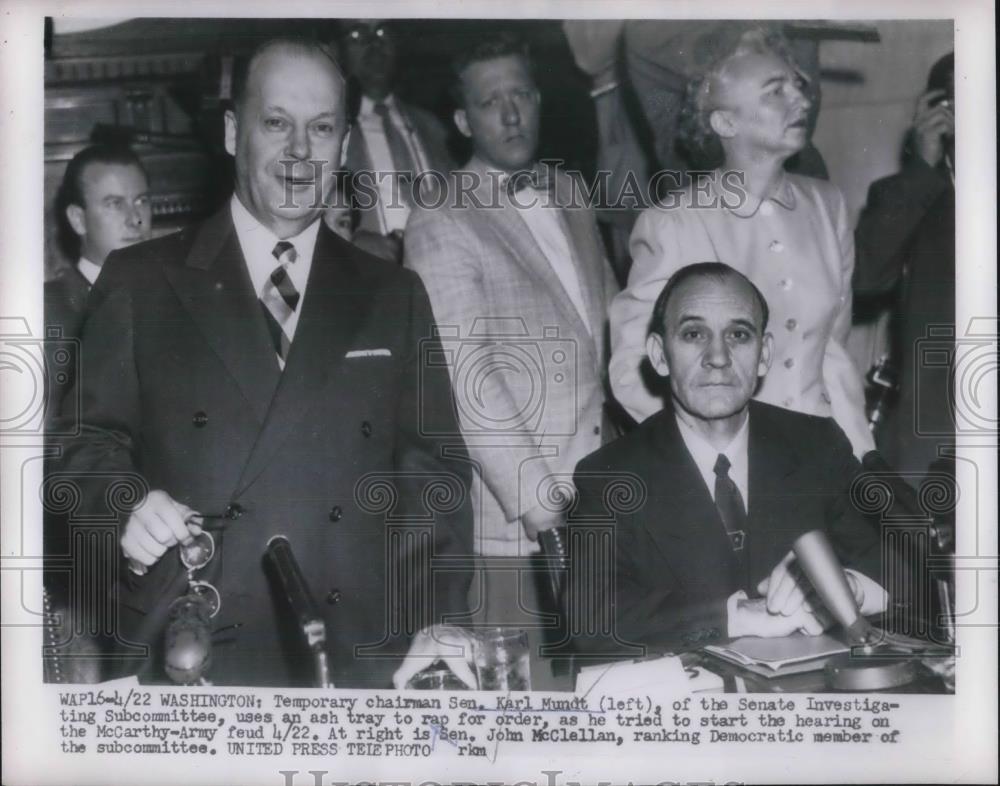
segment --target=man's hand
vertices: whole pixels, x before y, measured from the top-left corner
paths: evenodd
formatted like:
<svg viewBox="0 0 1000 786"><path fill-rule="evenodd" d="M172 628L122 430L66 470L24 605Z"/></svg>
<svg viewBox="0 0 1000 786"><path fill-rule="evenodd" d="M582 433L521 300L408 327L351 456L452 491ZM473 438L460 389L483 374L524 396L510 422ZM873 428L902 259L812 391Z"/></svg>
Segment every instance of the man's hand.
<svg viewBox="0 0 1000 786"><path fill-rule="evenodd" d="M808 581L801 573L795 561L794 552L789 551L773 570L770 575L759 583L757 589L760 594L766 597L766 609L769 613L787 617L796 614L806 601L807 593L812 591Z"/></svg>
<svg viewBox="0 0 1000 786"><path fill-rule="evenodd" d="M422 630L417 633L403 662L393 676L393 684L396 689L403 689L411 678L437 660L444 662L458 678L474 691L478 688L477 680L472 670L474 648L472 634L458 626L436 625Z"/></svg>
<svg viewBox="0 0 1000 786"><path fill-rule="evenodd" d="M560 526L565 522L565 515L561 512L554 512L540 506L524 513L521 520L526 536L533 542L537 540L540 532Z"/></svg>
<svg viewBox="0 0 1000 786"><path fill-rule="evenodd" d="M141 575L161 558L167 549L179 543L186 543L201 530L196 524L188 525L187 520L198 515L195 511L171 498L167 493L161 490L151 490L141 504L133 510L127 522L120 541L123 552L134 572Z"/></svg>
<svg viewBox="0 0 1000 786"><path fill-rule="evenodd" d="M729 636L736 637L744 636L773 637L785 636L800 632L809 635L818 635L831 626L834 620L821 608L814 609L804 604L799 606L795 612L787 615L772 613L768 610L765 598L750 600L745 599L737 601L734 617L728 621Z"/></svg>
<svg viewBox="0 0 1000 786"><path fill-rule="evenodd" d="M942 100L947 94L945 90L933 90L927 92L919 99L913 122L916 152L931 167L938 166L945 151L944 137L954 136L955 130L954 109L950 102Z"/></svg>

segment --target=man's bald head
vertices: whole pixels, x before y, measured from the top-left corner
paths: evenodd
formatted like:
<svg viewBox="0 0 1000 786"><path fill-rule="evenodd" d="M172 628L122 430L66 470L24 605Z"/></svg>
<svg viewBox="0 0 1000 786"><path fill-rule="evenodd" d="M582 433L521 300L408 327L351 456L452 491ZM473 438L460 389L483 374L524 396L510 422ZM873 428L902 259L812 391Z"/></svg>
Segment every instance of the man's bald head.
<svg viewBox="0 0 1000 786"><path fill-rule="evenodd" d="M310 58L317 58L321 64L328 64L336 78L341 84L342 88L346 81L342 71L332 51L325 45L307 38L289 36L270 39L264 42L254 49L242 68L238 69L234 78L233 97L234 105L238 112L245 99L248 87L252 88L252 80L258 78L262 67L266 69L268 62L277 57L286 56Z"/></svg>

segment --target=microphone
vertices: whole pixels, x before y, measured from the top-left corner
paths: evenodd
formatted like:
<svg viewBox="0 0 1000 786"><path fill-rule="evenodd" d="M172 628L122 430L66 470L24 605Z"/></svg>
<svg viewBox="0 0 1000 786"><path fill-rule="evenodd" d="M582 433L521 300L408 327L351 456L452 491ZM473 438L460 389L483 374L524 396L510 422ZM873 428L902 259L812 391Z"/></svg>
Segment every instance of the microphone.
<svg viewBox="0 0 1000 786"><path fill-rule="evenodd" d="M869 643L874 635L874 629L861 614L844 572L825 533L820 530L813 530L802 535L794 542L792 549L800 566L826 607L837 622L843 626L849 641L853 644L863 645Z"/></svg>
<svg viewBox="0 0 1000 786"><path fill-rule="evenodd" d="M212 651L210 621L210 611L205 600L192 592L174 600L168 610L168 622L164 635L165 657L164 669L171 680L182 685L200 684L211 665Z"/></svg>
<svg viewBox="0 0 1000 786"><path fill-rule="evenodd" d="M271 569L302 633L308 647L313 654L316 673L316 682L318 687L334 687L330 679L325 647L326 641L326 626L304 576L295 557L288 539L283 535L275 535L268 541L263 558L265 565Z"/></svg>

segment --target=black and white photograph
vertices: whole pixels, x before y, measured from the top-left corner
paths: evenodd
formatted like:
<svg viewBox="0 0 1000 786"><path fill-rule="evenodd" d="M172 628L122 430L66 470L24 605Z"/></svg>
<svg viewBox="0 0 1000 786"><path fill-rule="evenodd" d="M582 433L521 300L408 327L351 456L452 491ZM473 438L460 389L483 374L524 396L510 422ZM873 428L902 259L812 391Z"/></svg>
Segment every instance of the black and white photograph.
<svg viewBox="0 0 1000 786"><path fill-rule="evenodd" d="M4 783L540 784L997 781L997 420L995 8L986 2L658 3L148 2L1 2L0 449L2 522Z"/></svg>

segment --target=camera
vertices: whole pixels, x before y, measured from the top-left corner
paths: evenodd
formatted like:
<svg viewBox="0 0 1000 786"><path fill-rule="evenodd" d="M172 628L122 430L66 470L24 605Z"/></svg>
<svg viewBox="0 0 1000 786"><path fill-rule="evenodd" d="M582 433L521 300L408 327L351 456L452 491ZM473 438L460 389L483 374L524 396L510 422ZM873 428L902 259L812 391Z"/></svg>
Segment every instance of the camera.
<svg viewBox="0 0 1000 786"><path fill-rule="evenodd" d="M914 429L917 435L954 438L955 434L990 436L995 437L998 433L996 412L990 408L996 401L990 397L990 389L995 390L997 370L997 336L995 320L990 318L972 318L969 323L964 336L958 337L953 325L929 325L924 337L918 339L914 346L914 357L917 380L914 393L916 397ZM922 390L940 389L944 385L949 394L954 421L940 413L924 412L919 400Z"/></svg>
<svg viewBox="0 0 1000 786"><path fill-rule="evenodd" d="M76 417L71 416L63 419L58 432L52 430L51 413L46 417L46 411L56 400L55 391L65 391L79 369L79 340L64 337L60 327L47 327L45 338L41 339L33 335L23 317L2 317L0 321L0 386L5 392L0 418L0 432L7 436L42 435L49 424L51 434L75 434L77 429ZM80 408L69 402L67 408L74 413Z"/></svg>
<svg viewBox="0 0 1000 786"><path fill-rule="evenodd" d="M421 378L443 367L450 371L461 434L449 434L449 429L429 415L434 410L425 399L425 384L420 385L420 408L423 433L445 436L501 435L525 432L550 436L567 436L577 433L577 387L578 353L575 339L560 337L558 327L544 327L538 336L531 335L523 318L478 317L464 337L457 326L439 326L434 337L421 341Z"/></svg>

